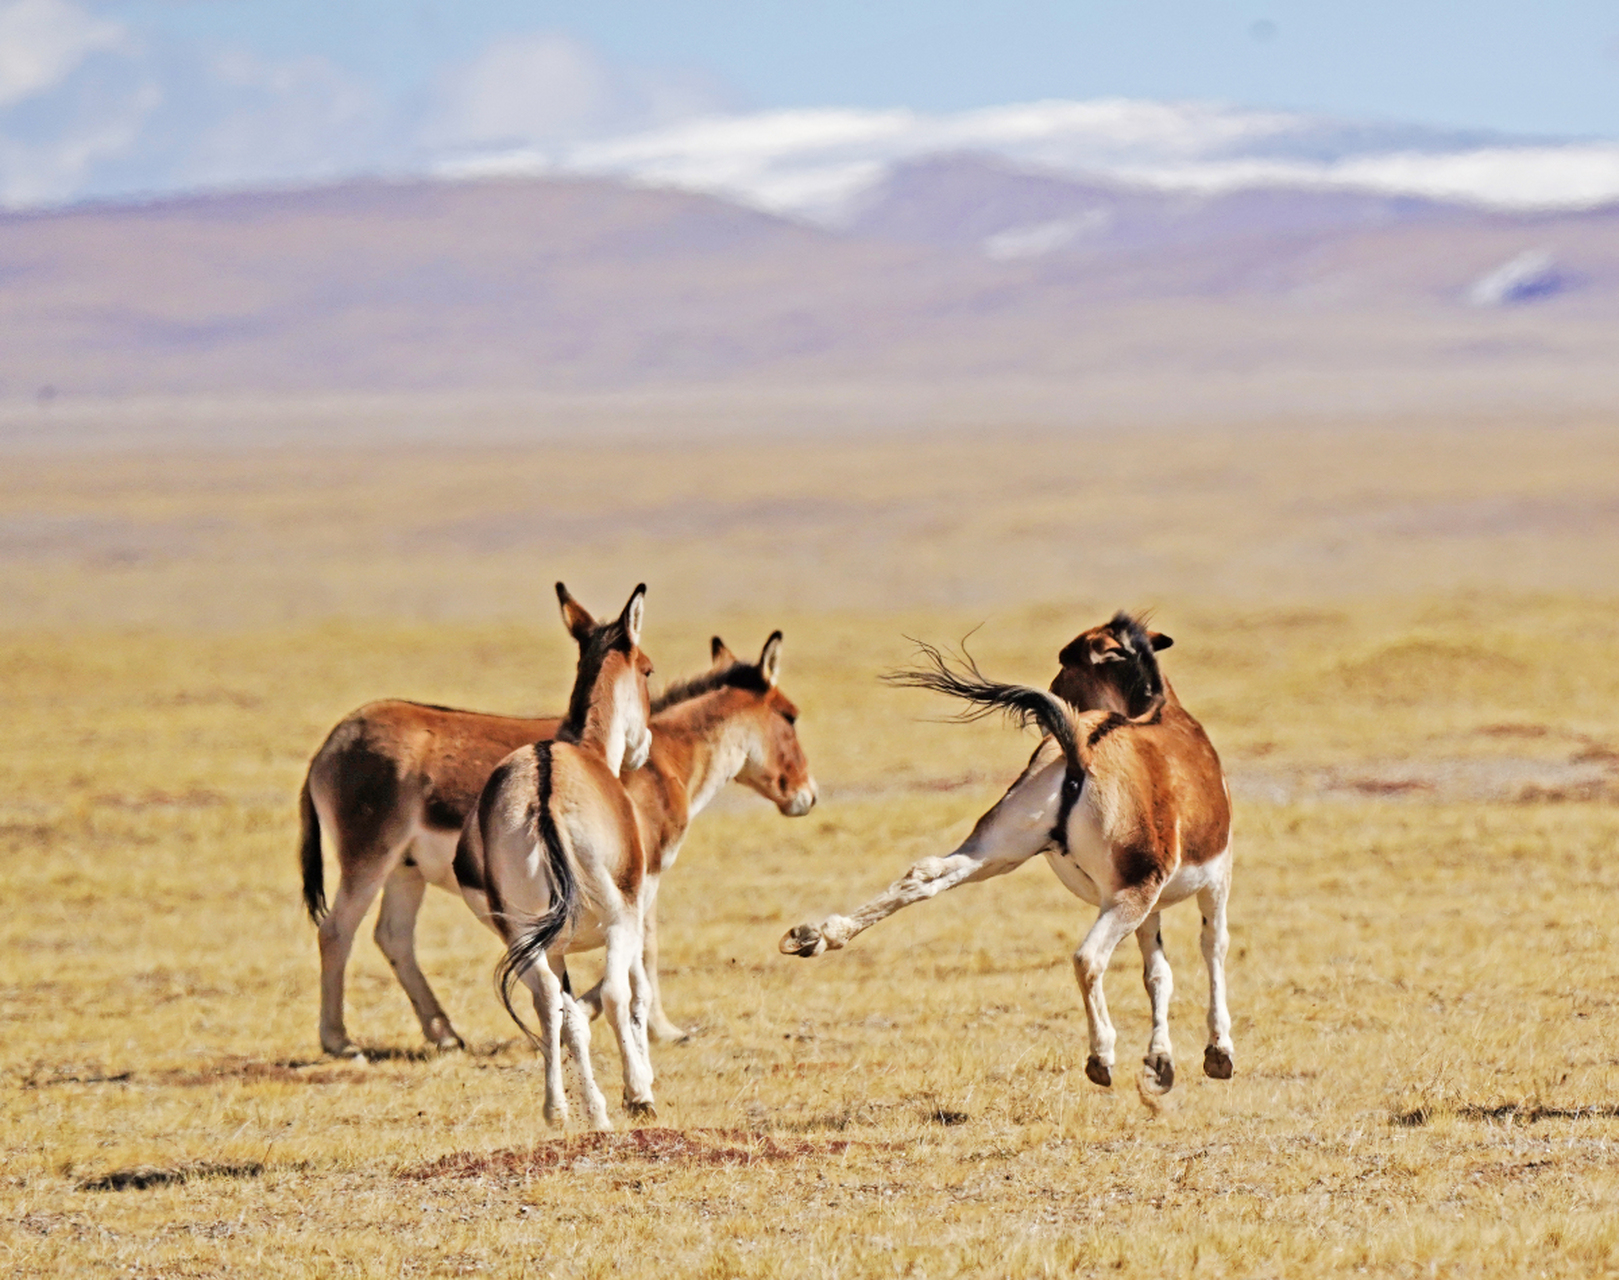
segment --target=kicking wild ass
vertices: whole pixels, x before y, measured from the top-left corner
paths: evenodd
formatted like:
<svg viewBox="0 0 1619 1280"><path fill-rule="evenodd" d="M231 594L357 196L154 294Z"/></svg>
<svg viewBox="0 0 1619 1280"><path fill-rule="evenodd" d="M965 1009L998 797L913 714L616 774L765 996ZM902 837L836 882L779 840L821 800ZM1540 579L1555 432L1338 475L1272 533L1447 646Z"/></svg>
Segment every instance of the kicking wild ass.
<svg viewBox="0 0 1619 1280"><path fill-rule="evenodd" d="M611 1128L604 1098L595 1083L589 1051L589 1013L568 988L566 954L606 946L602 1002L618 1042L623 1068L624 1104L632 1119L653 1117L652 1070L647 1031L649 996L643 958L642 920L648 868L634 808L618 774L626 762L638 767L651 752L650 701L645 680L652 666L638 647L645 589L638 586L618 620L601 627L558 584L566 622L582 650L569 711L556 739L516 750L494 768L462 830L454 858L454 872L468 905L502 938L508 949L496 971L500 993L508 1013L542 1050L546 1071L544 1114L552 1125L567 1122L561 1057L564 1036L574 1056L591 1122L598 1130ZM513 1007L513 987L520 981L531 989L541 1024L536 1038Z"/></svg>
<svg viewBox="0 0 1619 1280"><path fill-rule="evenodd" d="M374 936L409 996L429 1043L448 1050L463 1045L417 963L414 943L417 914L429 883L459 894L452 865L459 830L493 768L513 750L557 737L562 720L507 717L389 700L364 706L334 728L312 761L301 795L303 891L311 916L320 926L322 977L321 1042L330 1054L359 1054L344 1025L344 971L360 921L380 888L383 898ZM713 666L701 676L674 684L653 702L651 755L645 767L620 774L638 813L652 877L672 866L690 823L725 781L733 778L773 802L786 816L800 816L815 803L816 789L793 725L798 711L777 687L782 634L778 631L766 643L757 665L740 662L716 636L711 643ZM649 901L645 918L645 962L651 993L651 1036L662 1043L686 1036L664 1013L658 984L656 913ZM324 910L321 828L333 833L341 880L331 912ZM582 998L596 1017L601 1010L599 985Z"/></svg>
<svg viewBox="0 0 1619 1280"><path fill-rule="evenodd" d="M1140 945L1153 1020L1144 1082L1161 1093L1173 1086L1174 1072L1167 1019L1173 980L1160 935L1160 910L1195 895L1203 913L1201 944L1210 982L1205 1074L1221 1080L1233 1075L1233 1049L1225 994L1226 908L1231 872L1229 797L1217 755L1199 723L1185 710L1160 672L1155 653L1173 643L1122 612L1106 624L1083 633L1063 649L1052 692L992 682L968 659L965 668L954 668L932 646L922 645L924 667L892 676L893 683L941 692L970 703L962 718L973 719L999 710L1046 733L1025 770L953 854L922 860L878 897L850 914L791 929L780 942L782 952L807 957L837 948L901 908L961 884L1001 876L1042 852L1066 888L1102 911L1072 959L1089 1023L1088 1079L1104 1087L1111 1085L1116 1037L1103 994L1103 978L1114 948L1133 930Z"/></svg>

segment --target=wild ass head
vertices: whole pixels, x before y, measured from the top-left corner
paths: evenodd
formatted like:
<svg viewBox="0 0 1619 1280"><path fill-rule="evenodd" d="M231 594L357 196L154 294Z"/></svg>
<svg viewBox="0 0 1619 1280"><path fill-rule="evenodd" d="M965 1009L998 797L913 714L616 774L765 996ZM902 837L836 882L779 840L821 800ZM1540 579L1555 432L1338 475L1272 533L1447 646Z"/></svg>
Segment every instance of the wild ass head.
<svg viewBox="0 0 1619 1280"><path fill-rule="evenodd" d="M803 816L816 804L817 789L796 731L798 708L778 687L783 633L777 630L767 639L756 664L738 659L717 635L711 639L712 668L701 675L673 684L652 703L655 715L714 691L727 691L726 719L737 728L746 757L736 779L770 801L786 816Z"/></svg>
<svg viewBox="0 0 1619 1280"><path fill-rule="evenodd" d="M1079 711L1108 710L1133 718L1149 713L1163 698L1164 686L1155 653L1173 645L1171 637L1148 630L1141 619L1120 611L1108 622L1081 633L1059 652L1062 668L1049 689Z"/></svg>
<svg viewBox="0 0 1619 1280"><path fill-rule="evenodd" d="M572 596L560 581L556 585L564 624L579 645L580 657L567 715L557 736L560 741L592 744L602 751L615 776L625 767L637 768L644 764L651 750L650 697L646 681L654 666L639 647L644 611L645 583L637 586L617 619L601 625Z"/></svg>

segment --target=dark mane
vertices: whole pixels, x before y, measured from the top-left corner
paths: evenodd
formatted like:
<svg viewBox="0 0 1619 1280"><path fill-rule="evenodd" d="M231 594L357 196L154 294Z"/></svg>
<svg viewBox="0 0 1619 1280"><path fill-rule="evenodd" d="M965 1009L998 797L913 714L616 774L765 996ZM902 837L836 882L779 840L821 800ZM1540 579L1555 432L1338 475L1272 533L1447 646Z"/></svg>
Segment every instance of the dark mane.
<svg viewBox="0 0 1619 1280"><path fill-rule="evenodd" d="M652 715L656 715L673 706L696 698L722 688L739 688L758 693L767 693L770 686L756 665L738 660L727 667L715 668L695 676L674 681L651 702Z"/></svg>
<svg viewBox="0 0 1619 1280"><path fill-rule="evenodd" d="M1123 690L1131 708L1142 707L1135 715L1145 714L1162 698L1164 687L1160 668L1144 619L1119 610L1107 625L1119 641L1132 651L1133 661L1128 664L1129 673Z"/></svg>
<svg viewBox="0 0 1619 1280"><path fill-rule="evenodd" d="M614 650L629 651L628 636L620 618L594 628L589 638L581 647L575 682L570 697L567 714L558 732L558 740L576 742L583 731L589 714L593 690L607 656Z"/></svg>

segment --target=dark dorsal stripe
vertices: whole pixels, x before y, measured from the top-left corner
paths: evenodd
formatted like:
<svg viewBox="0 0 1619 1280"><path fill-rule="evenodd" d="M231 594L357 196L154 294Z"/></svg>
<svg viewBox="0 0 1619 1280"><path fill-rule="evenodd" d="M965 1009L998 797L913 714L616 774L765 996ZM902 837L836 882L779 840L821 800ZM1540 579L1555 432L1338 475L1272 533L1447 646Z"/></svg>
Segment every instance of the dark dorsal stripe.
<svg viewBox="0 0 1619 1280"><path fill-rule="evenodd" d="M536 775L535 820L539 840L545 850L553 894L550 904L540 916L522 927L501 915L497 915L509 940L507 950L496 970L497 986L505 1009L532 1042L537 1039L512 1004L514 991L523 974L536 965L548 963L547 953L558 937L576 921L579 904L579 890L573 869L551 811L553 744L543 741L534 745ZM496 910L496 887L489 876L490 910Z"/></svg>
<svg viewBox="0 0 1619 1280"><path fill-rule="evenodd" d="M756 664L739 661L727 667L714 669L696 676L675 681L652 701L651 709L654 715L674 706L722 688L738 688L761 694L768 693L770 686Z"/></svg>
<svg viewBox="0 0 1619 1280"><path fill-rule="evenodd" d="M630 648L627 635L619 619L593 629L588 640L581 646L579 662L566 716L557 733L557 739L566 742L578 742L588 720L596 685L608 655L616 649L627 653Z"/></svg>
<svg viewBox="0 0 1619 1280"><path fill-rule="evenodd" d="M1082 772L1075 772L1071 767L1065 776L1061 789L1058 814L1049 838L1059 849L1064 857L1069 856L1069 845L1067 827L1073 809L1082 792L1086 774Z"/></svg>
<svg viewBox="0 0 1619 1280"><path fill-rule="evenodd" d="M1127 723L1126 718L1118 713L1108 713L1100 723L1091 731L1086 740L1086 748L1091 749L1115 730Z"/></svg>

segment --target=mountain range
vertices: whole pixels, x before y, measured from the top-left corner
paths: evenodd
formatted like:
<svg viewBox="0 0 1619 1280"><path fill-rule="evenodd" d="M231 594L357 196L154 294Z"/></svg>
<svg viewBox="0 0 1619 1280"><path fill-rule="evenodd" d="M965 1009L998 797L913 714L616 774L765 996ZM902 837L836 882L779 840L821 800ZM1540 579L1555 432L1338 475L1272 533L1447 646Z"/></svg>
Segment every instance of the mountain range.
<svg viewBox="0 0 1619 1280"><path fill-rule="evenodd" d="M453 390L589 390L739 382L794 384L1046 379L1073 386L1175 383L1191 405L1211 376L1265 381L1320 374L1372 386L1429 377L1435 386L1472 385L1483 404L1503 385L1568 388L1571 402L1606 401L1619 318L1619 207L1526 211L1372 191L1266 185L1197 191L1067 174L959 150L895 163L845 201L836 219L806 220L708 195L604 177L550 176L356 181L312 189L206 195L0 215L0 402L152 394Z"/></svg>

